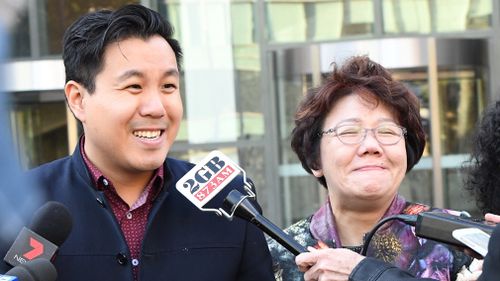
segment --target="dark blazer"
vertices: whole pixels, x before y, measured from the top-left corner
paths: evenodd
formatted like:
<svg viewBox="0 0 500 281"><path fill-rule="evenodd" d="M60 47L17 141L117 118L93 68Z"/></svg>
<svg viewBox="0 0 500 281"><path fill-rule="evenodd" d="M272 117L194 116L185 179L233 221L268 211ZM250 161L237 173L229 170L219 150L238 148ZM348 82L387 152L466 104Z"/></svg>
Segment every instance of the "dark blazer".
<svg viewBox="0 0 500 281"><path fill-rule="evenodd" d="M496 281L500 280L500 223L495 228L490 238L488 248L488 253L484 259L483 268L483 272L478 280L479 281Z"/></svg>
<svg viewBox="0 0 500 281"><path fill-rule="evenodd" d="M165 162L165 185L155 201L150 214L141 253L139 279L144 281L167 280L171 281L190 280L195 281L274 280L270 255L262 232L252 224L237 218L230 221L211 212L202 212L175 189L175 182L194 166L190 163L168 158ZM41 166L28 173L37 179L42 187L48 192L48 199L61 202L68 207L73 219L73 228L68 238L60 248L54 263L59 275L58 280L68 281L111 280L124 281L133 280L130 256L123 234L103 193L96 190L91 184L91 180L80 153L79 146L72 155ZM222 201L230 190L235 188L242 189L241 178L236 178L230 185L225 187L210 203L216 206L222 206Z"/></svg>

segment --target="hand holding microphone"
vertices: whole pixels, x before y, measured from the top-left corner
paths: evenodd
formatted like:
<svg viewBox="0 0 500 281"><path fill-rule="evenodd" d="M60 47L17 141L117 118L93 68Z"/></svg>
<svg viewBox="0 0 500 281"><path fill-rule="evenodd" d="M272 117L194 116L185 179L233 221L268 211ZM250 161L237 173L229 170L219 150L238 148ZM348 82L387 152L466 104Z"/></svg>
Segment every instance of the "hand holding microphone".
<svg viewBox="0 0 500 281"><path fill-rule="evenodd" d="M24 227L21 231L4 258L5 261L12 266L17 266L39 258L44 258L50 260L54 257L58 249L68 236L72 227L72 219L70 213L64 205L58 202L53 201L49 201L36 211L31 224L29 228Z"/></svg>

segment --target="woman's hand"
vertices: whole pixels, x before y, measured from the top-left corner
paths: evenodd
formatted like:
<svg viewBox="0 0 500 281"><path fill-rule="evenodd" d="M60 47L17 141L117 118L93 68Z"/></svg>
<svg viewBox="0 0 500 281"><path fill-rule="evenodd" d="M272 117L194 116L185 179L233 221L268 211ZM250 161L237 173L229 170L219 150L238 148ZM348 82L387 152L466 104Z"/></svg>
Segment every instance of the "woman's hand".
<svg viewBox="0 0 500 281"><path fill-rule="evenodd" d="M304 277L305 281L314 281L318 280L325 281L347 281L351 272L358 263L362 261L365 257L350 250L346 249L335 249L331 248L325 249L316 249L312 247L308 247L309 252L299 254L295 260L300 271L305 272Z"/></svg>
<svg viewBox="0 0 500 281"><path fill-rule="evenodd" d="M464 265L457 275L456 281L476 281L482 273L482 269L483 261L481 260L474 259L468 268Z"/></svg>
<svg viewBox="0 0 500 281"><path fill-rule="evenodd" d="M486 214L485 215L485 220L489 222L496 223L500 223L500 215L490 214L492 213L488 213Z"/></svg>

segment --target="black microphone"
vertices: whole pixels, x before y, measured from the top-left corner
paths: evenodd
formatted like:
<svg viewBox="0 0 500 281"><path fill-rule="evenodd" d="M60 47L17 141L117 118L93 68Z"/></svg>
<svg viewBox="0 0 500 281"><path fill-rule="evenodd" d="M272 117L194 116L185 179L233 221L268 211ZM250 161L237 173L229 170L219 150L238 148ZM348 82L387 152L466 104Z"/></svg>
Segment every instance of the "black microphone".
<svg viewBox="0 0 500 281"><path fill-rule="evenodd" d="M67 208L61 203L53 201L49 201L36 211L31 224L29 228L23 227L19 234L4 258L5 261L12 266L17 266L38 258L44 258L49 260L53 259L58 249L68 236L72 227L72 218Z"/></svg>
<svg viewBox="0 0 500 281"><path fill-rule="evenodd" d="M468 228L476 228L484 232L489 235L493 232L495 225L487 222L483 220L461 215L455 215L443 212L430 211L428 212L422 212L416 215L399 214L387 217L381 220L374 226L370 232L365 235L365 239L361 253L362 255L366 255L371 239L379 228L390 220L398 220L415 227L415 235L424 238L436 241L453 246L464 247L469 247L453 237L453 233L455 230Z"/></svg>
<svg viewBox="0 0 500 281"><path fill-rule="evenodd" d="M417 236L438 241L447 244L457 246L467 246L453 237L453 231L458 229L469 228L477 228L490 235L493 231L495 225L487 222L481 219L477 219L469 217L457 216L451 214L438 212L425 212L418 214L415 226L415 232Z"/></svg>
<svg viewBox="0 0 500 281"><path fill-rule="evenodd" d="M233 213L237 216L254 224L270 236L295 255L308 251L305 248L282 230L266 218L259 213L248 199L247 197L242 194L237 190L232 190L227 196L224 201L225 206L231 209L231 213Z"/></svg>
<svg viewBox="0 0 500 281"><path fill-rule="evenodd" d="M188 199L193 204L203 211L212 211L231 220L234 214L254 224L294 254L297 255L302 252L306 252L305 248L267 219L260 214L250 202L247 198L254 197L251 184L246 179L246 174L244 170L237 165L225 155L219 151L212 151L201 161L182 177L176 184L176 189ZM238 175L243 176L244 188L249 193L246 197L236 190L231 190L222 204L231 209L230 215L221 207L217 209L211 208L204 208L210 200L234 179Z"/></svg>
<svg viewBox="0 0 500 281"><path fill-rule="evenodd" d="M3 275L0 274L0 281L55 281L57 278L57 272L53 264L48 260L43 258L40 258L18 265L14 267Z"/></svg>

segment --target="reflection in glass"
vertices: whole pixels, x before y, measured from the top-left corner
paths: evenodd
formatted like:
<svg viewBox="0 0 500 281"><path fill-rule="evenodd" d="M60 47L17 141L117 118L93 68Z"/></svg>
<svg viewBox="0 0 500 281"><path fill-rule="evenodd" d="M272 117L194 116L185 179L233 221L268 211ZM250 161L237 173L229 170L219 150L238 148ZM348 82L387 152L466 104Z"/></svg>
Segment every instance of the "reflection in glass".
<svg viewBox="0 0 500 281"><path fill-rule="evenodd" d="M10 55L15 58L28 57L31 55L30 41L30 36L29 31L30 21L28 13L28 9L23 9L19 14L18 22L13 28L9 35L11 47L10 48Z"/></svg>
<svg viewBox="0 0 500 281"><path fill-rule="evenodd" d="M38 13L38 25L39 29L38 33L40 37L40 51L41 55L54 55L61 54L62 50L61 40L65 30L70 24L83 14L100 9L114 9L129 3L140 3L139 0L134 1L128 0L57 0L43 0L38 2L39 8L37 9Z"/></svg>
<svg viewBox="0 0 500 281"><path fill-rule="evenodd" d="M184 52L183 71L183 82L181 89L183 95L184 117L178 139L190 144L196 144L220 142L232 142L244 139L260 139L264 138L263 95L261 88L260 49L255 41L256 35L254 10L255 1L220 2L192 1L188 2L176 1L159 1L160 9L172 23L176 31L176 36L180 42ZM202 16L209 13L210 17Z"/></svg>
<svg viewBox="0 0 500 281"><path fill-rule="evenodd" d="M470 68L469 70L453 71L442 71L438 74L439 78L438 87L439 87L441 110L440 120L442 135L442 142L443 154L456 154L469 153L471 148L470 137L478 120L480 113L484 107L485 99L482 78L475 73L481 73Z"/></svg>
<svg viewBox="0 0 500 281"><path fill-rule="evenodd" d="M326 202L326 189L318 183L318 181L311 175L308 174L304 176L290 176L281 178L282 182L280 192L283 204L282 211L283 222L281 226L288 226L300 220L313 214L320 206Z"/></svg>
<svg viewBox="0 0 500 281"><path fill-rule="evenodd" d="M22 103L17 103L13 110L11 119L14 125L14 136L20 158L21 165L25 169L33 168L39 165L67 155L68 151L67 125L66 114L66 105L64 101L59 102L41 103L32 102Z"/></svg>
<svg viewBox="0 0 500 281"><path fill-rule="evenodd" d="M487 29L491 27L492 7L492 0L441 0L437 1L431 0L383 0L383 23L384 33L389 34L408 34L415 33L420 34L434 32L456 32L461 31Z"/></svg>
<svg viewBox="0 0 500 281"><path fill-rule="evenodd" d="M432 195L432 170L418 170L414 169L405 175L404 179L399 188L399 193L405 197L407 201L413 202L424 203L422 204L432 205L433 200Z"/></svg>
<svg viewBox="0 0 500 281"><path fill-rule="evenodd" d="M286 1L268 0L266 3L266 14L269 41L274 43L297 42L328 40L357 35L368 35L373 33L374 17L374 11L373 0L345 0L323 1Z"/></svg>
<svg viewBox="0 0 500 281"><path fill-rule="evenodd" d="M479 218L483 216L477 207L475 198L468 193L463 187L463 179L464 175L460 169L443 169L443 175L444 179L446 206L452 209L459 210L464 210L470 213L473 217L477 217Z"/></svg>

